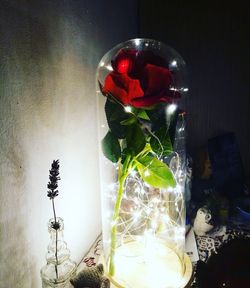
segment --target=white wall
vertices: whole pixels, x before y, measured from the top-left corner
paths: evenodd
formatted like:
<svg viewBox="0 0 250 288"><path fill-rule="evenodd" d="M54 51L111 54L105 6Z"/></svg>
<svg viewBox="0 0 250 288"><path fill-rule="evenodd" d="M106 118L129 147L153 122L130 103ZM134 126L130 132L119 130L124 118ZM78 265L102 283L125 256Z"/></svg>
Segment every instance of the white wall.
<svg viewBox="0 0 250 288"><path fill-rule="evenodd" d="M55 200L58 215L65 219L65 239L72 253L72 259L79 261L101 230L99 186L98 181L95 82L95 69L102 55L115 44L137 36L136 13L136 1L96 1L92 0L76 1L1 1L0 8L0 287L20 288L41 287L39 270L45 263L45 255L48 242L47 221L52 215L52 208L47 193L48 171L53 159L60 159L62 179L59 183L59 195Z"/></svg>

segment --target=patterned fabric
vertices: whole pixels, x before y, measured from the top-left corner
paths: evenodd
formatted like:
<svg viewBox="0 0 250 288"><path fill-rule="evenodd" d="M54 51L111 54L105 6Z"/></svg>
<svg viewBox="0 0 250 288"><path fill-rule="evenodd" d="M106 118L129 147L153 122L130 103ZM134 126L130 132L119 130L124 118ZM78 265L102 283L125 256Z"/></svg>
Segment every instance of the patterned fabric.
<svg viewBox="0 0 250 288"><path fill-rule="evenodd" d="M239 238L250 238L250 222L243 222L242 219L236 218L232 218L227 224L227 226L220 227L216 229L211 233L205 236L196 236L197 245L200 261L206 262L213 253L218 253L219 249L223 243L226 243L231 240ZM193 263L194 274L194 278L191 287L194 288L199 288L197 283L196 274L197 263Z"/></svg>

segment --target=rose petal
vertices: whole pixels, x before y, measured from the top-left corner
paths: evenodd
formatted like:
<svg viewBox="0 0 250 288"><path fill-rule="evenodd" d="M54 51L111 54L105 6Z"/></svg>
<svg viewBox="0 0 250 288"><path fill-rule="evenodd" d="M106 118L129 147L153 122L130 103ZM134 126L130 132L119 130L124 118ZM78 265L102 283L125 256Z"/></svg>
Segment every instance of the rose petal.
<svg viewBox="0 0 250 288"><path fill-rule="evenodd" d="M121 74L128 74L132 69L135 62L136 55L139 52L133 49L123 49L121 50L120 50L113 61L111 61L112 66L115 72L117 72Z"/></svg>
<svg viewBox="0 0 250 288"><path fill-rule="evenodd" d="M181 95L179 91L177 91L167 90L161 94L149 96L147 96L135 98L132 101L132 106L136 107L137 108L144 107L148 107L152 106L161 102L169 103L173 103L173 99L177 99L181 97Z"/></svg>
<svg viewBox="0 0 250 288"><path fill-rule="evenodd" d="M168 90L170 86L172 83L172 75L169 69L162 67L156 66L151 64L147 64L144 70L144 76L142 80L144 84L145 88L145 94L148 95L157 94L164 90Z"/></svg>
<svg viewBox="0 0 250 288"><path fill-rule="evenodd" d="M112 62L113 71L106 77L103 89L103 93L109 93L125 105L131 105L135 107L147 107L152 106L160 102L164 102L171 103L173 99L180 98L180 94L178 91L170 90L173 80L171 71L167 67L167 63L162 57L158 56L150 51L143 51L131 49L121 49Z"/></svg>
<svg viewBox="0 0 250 288"><path fill-rule="evenodd" d="M127 98L127 93L124 89L117 85L113 79L111 72L106 78L105 81L102 91L103 94L105 95L109 93L112 95L121 102L123 103Z"/></svg>
<svg viewBox="0 0 250 288"><path fill-rule="evenodd" d="M145 107L149 107L154 105L160 102L165 102L160 100L162 99L156 96L147 97L145 96L146 97L142 97L134 98L132 101L132 106L137 107L135 108Z"/></svg>
<svg viewBox="0 0 250 288"><path fill-rule="evenodd" d="M159 67L163 67L167 68L168 67L167 63L164 58L160 57L162 56L157 55L153 52L149 50L139 50L136 55L136 56L133 67L130 72L129 75L130 77L138 79L141 79L143 75L145 67L149 64Z"/></svg>
<svg viewBox="0 0 250 288"><path fill-rule="evenodd" d="M140 85L140 84L139 80L133 79L131 79L128 75L124 74L120 74L113 72L112 72L106 77L102 93L103 92L105 94L109 93L125 105L132 105L132 101L134 98L141 97L145 94L144 93Z"/></svg>
<svg viewBox="0 0 250 288"><path fill-rule="evenodd" d="M130 66L131 68L132 63L130 59L122 59L117 65L117 72L121 73L122 74L128 73L130 70Z"/></svg>

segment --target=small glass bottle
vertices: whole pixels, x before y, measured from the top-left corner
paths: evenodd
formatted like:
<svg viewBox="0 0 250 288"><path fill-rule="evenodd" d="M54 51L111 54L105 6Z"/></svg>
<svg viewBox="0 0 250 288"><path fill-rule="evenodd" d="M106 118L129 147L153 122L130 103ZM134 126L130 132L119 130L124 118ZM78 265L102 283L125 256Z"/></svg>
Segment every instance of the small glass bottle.
<svg viewBox="0 0 250 288"><path fill-rule="evenodd" d="M51 240L48 246L48 251L46 255L47 264L40 270L42 281L42 288L55 287L60 288L64 287L68 287L67 285L70 279L74 274L76 270L76 263L70 259L70 252L65 241L63 240L63 236L64 224L62 218L58 217L56 223L54 218L50 219L48 225L48 230L50 234L50 238Z"/></svg>

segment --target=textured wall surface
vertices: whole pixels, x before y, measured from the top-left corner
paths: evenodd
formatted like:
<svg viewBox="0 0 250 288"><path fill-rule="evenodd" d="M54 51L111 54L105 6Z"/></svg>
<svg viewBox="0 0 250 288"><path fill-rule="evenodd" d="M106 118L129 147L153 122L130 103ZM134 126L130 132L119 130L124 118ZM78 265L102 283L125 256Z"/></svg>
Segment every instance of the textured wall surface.
<svg viewBox="0 0 250 288"><path fill-rule="evenodd" d="M189 147L191 152L195 152L198 147L205 144L208 138L227 132L235 132L238 142L246 173L250 177L250 152L249 148L250 136L250 90L249 71L250 59L249 55L250 45L249 1L241 0L237 1L237 5L232 1L223 0L219 1L204 0L199 2L180 0L176 1L164 0L140 0L140 36L158 39L173 47L182 55L186 62L189 76L189 84L190 92L187 100Z"/></svg>
<svg viewBox="0 0 250 288"><path fill-rule="evenodd" d="M78 1L22 1L1 1L0 6L0 200L0 287L30 288L41 287L39 270L45 263L45 255L48 242L47 221L52 215L51 203L46 196L46 186L48 179L48 170L53 159L61 159L61 179L59 183L59 195L56 200L57 214L65 219L65 239L71 251L73 260L79 261L101 230L100 201L98 188L95 81L95 69L102 55L113 46L118 43L137 36L137 12L136 1L126 1L121 9L119 1L96 1L92 0Z"/></svg>

